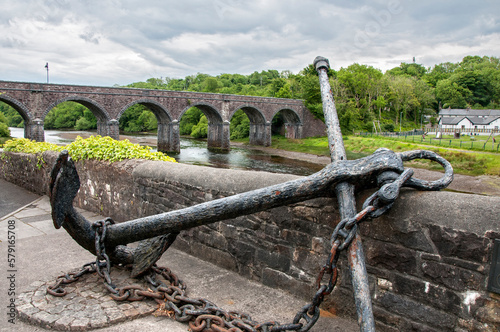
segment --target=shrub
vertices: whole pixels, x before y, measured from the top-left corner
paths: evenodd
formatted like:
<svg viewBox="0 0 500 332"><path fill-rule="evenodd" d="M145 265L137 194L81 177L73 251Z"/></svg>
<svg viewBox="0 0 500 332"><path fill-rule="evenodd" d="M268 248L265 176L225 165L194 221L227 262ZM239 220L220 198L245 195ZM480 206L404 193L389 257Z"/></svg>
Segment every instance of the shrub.
<svg viewBox="0 0 500 332"><path fill-rule="evenodd" d="M13 139L6 142L4 146L4 151L32 153L35 154L40 154L45 151L60 151L67 149L71 157L75 160L82 160L89 159L104 160L112 162L119 161L126 159L138 159L159 160L163 161L176 162L174 158L169 157L161 152L153 152L150 147L132 143L127 140L118 141L108 137L92 136L86 139L79 137L73 142L66 146L59 146L51 143L31 141L25 138Z"/></svg>

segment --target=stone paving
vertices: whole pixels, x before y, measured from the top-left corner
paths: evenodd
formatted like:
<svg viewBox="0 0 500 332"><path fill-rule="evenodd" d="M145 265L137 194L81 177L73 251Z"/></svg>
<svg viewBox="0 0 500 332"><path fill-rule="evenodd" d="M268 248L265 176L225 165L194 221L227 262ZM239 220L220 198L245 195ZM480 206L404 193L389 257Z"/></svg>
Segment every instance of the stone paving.
<svg viewBox="0 0 500 332"><path fill-rule="evenodd" d="M55 280L44 282L35 282L29 286L27 290L20 295L16 304L19 318L38 326L59 330L70 330L75 331L106 327L114 324L152 314L158 307L156 303L149 299L133 302L119 302L112 299L98 274L94 273L81 276L77 281L62 287L68 292L65 296L59 297L47 294L47 286L54 284ZM128 277L129 271L117 268L112 268L111 273L112 280L121 286L136 284L145 287L145 283Z"/></svg>

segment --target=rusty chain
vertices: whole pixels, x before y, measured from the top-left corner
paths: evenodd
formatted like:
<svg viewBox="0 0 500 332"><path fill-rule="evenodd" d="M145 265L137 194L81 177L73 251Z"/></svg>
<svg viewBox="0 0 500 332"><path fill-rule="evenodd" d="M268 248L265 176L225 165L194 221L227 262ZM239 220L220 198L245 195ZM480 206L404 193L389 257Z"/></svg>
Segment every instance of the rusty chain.
<svg viewBox="0 0 500 332"><path fill-rule="evenodd" d="M69 284L79 280L83 275L92 273L96 272L95 262L85 264L78 272L71 272L58 276L55 283L47 287L47 293L57 297L61 297L66 295L67 291L60 286L64 285Z"/></svg>

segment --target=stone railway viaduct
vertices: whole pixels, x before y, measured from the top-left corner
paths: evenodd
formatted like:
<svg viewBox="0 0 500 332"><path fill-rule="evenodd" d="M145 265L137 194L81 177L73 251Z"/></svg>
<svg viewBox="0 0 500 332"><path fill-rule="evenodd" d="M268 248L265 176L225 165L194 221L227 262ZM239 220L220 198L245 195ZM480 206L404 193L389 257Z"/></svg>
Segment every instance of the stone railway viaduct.
<svg viewBox="0 0 500 332"><path fill-rule="evenodd" d="M240 109L244 111L250 120L250 144L267 146L271 145L271 123L274 116L279 112L283 115L287 138L299 138L324 135L325 127L323 122L315 118L304 105L303 100L222 94L129 88L71 85L0 81L0 101L4 102L16 109L24 119L25 127L25 137L37 141L44 141L44 119L51 109L62 102L71 101L80 103L89 109L97 119L97 134L119 139L119 119L128 108L136 104L142 104L154 113L158 121L158 150L165 152L180 152L179 122L183 114L191 107L198 107L208 118L208 148L216 148L229 151L230 145L230 121L235 112Z"/></svg>

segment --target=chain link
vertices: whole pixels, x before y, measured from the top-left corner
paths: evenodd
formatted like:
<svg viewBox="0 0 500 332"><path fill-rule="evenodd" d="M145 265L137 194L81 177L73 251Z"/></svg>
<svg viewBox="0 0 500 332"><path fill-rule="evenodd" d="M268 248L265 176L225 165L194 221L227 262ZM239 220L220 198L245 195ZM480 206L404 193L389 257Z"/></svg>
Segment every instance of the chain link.
<svg viewBox="0 0 500 332"><path fill-rule="evenodd" d="M310 303L299 309L291 324L281 324L275 321L260 323L253 321L249 315L237 312L228 312L209 301L201 298L191 298L186 295L187 286L169 268L153 265L148 273L143 277L151 287L147 288L136 285L130 285L119 288L113 284L110 276L111 266L109 257L106 253L105 240L107 227L115 222L109 218L95 222L92 226L95 230L96 261L83 266L80 271L59 276L56 282L47 288L48 293L55 296L64 296L67 292L60 286L77 281L84 274L96 272L101 277L112 298L117 301L138 301L149 298L160 304L156 314L171 317L180 322L188 322L191 331L242 332L270 332L291 331L304 332L309 331L319 318L320 314L320 306L326 296L332 292L336 285L338 274L337 263L340 253L348 247L356 233L358 224L365 220L376 218L389 210L398 196L401 187L413 176L413 170L407 169L391 182L385 184L364 202L363 209L354 216L340 221L334 230L330 238L331 248L327 261L320 271L316 281L317 291ZM322 285L322 281L325 275L329 275L328 284ZM163 281L157 279L158 275L162 277Z"/></svg>
<svg viewBox="0 0 500 332"><path fill-rule="evenodd" d="M71 272L58 276L55 283L47 287L47 293L57 297L61 297L66 295L67 291L61 286L75 282L79 280L81 276L92 273L96 272L95 262L91 262L86 264L77 272Z"/></svg>

